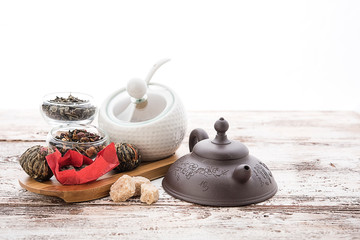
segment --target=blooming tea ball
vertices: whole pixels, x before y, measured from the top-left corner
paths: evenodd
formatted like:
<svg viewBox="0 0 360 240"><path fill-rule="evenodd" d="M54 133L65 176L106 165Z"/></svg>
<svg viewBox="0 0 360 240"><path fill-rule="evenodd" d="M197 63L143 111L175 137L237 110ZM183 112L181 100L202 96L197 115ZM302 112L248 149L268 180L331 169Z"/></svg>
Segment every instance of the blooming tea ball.
<svg viewBox="0 0 360 240"><path fill-rule="evenodd" d="M36 146L31 147L24 152L19 158L19 162L24 171L32 178L38 181L45 181L50 179L53 175L53 173L48 165L46 160L46 156L52 152L49 148L38 145L34 145Z"/></svg>
<svg viewBox="0 0 360 240"><path fill-rule="evenodd" d="M118 172L123 172L132 170L139 166L141 162L141 156L139 151L135 145L124 143L115 143L115 147L118 159L119 161L119 165L114 169Z"/></svg>

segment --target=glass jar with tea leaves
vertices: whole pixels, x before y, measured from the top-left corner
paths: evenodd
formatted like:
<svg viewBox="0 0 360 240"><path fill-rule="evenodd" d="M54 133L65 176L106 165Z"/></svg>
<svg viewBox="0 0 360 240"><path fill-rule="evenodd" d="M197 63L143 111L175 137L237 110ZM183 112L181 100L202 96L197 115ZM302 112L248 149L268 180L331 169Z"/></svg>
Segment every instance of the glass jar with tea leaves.
<svg viewBox="0 0 360 240"><path fill-rule="evenodd" d="M109 144L109 140L108 136L104 131L97 127L92 125L74 125L68 125L55 127L48 133L47 140L47 145L54 150L57 149L63 156L69 149L74 150L90 158L95 158L99 152L105 148Z"/></svg>
<svg viewBox="0 0 360 240"><path fill-rule="evenodd" d="M87 94L75 92L60 92L44 95L40 108L44 118L53 128L49 133L47 139L47 146L54 150L58 149L63 156L69 149L74 150L90 158L95 158L98 152L99 152L109 144L108 136L105 132L97 127L89 124L94 120L97 110L93 98Z"/></svg>
<svg viewBox="0 0 360 240"><path fill-rule="evenodd" d="M41 107L41 112L44 118L49 124L54 126L58 125L69 124L90 124L94 120L97 109L94 102L93 98L89 95L82 93L78 93L60 92L58 93L53 93L45 95L42 102Z"/></svg>

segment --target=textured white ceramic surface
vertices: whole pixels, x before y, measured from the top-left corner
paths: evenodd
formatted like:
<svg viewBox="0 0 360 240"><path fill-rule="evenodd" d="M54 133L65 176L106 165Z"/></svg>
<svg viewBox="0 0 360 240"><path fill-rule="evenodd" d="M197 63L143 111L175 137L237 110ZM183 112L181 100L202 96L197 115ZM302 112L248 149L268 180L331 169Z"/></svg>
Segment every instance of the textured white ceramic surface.
<svg viewBox="0 0 360 240"><path fill-rule="evenodd" d="M187 126L187 117L182 103L177 95L174 93L174 103L167 113L152 121L148 121L145 123L127 123L121 124L112 120L108 115L108 104L110 99L106 100L104 104L101 107L99 113L99 126L109 134L110 141L115 142L124 142L133 144L139 148L143 161L153 161L165 158L175 153L184 138Z"/></svg>

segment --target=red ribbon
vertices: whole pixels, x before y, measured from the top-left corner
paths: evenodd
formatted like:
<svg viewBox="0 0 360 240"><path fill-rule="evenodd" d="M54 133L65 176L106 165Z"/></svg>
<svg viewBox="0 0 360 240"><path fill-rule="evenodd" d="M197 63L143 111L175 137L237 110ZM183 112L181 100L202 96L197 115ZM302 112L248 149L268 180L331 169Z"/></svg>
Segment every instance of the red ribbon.
<svg viewBox="0 0 360 240"><path fill-rule="evenodd" d="M56 148L55 152L47 156L46 155L47 162L52 171L59 182L64 185L68 185L81 184L96 180L97 179L106 173L110 171L119 165L114 143L108 144L108 146L98 153L96 158L94 161L76 151L72 150L68 150L62 158L60 153ZM78 171L72 169L60 171L63 166L72 165L75 167L80 167L84 164L89 165Z"/></svg>

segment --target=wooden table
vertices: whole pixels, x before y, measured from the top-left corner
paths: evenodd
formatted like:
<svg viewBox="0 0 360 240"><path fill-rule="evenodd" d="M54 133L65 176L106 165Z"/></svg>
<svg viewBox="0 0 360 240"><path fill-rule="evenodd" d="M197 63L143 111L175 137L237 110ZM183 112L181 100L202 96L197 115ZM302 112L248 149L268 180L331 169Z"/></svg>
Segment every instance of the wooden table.
<svg viewBox="0 0 360 240"><path fill-rule="evenodd" d="M352 112L190 112L188 134L193 128L202 127L208 132L211 138L216 134L212 124L221 116L230 122L228 137L242 142L247 145L251 154L263 161L271 169L279 187L278 193L268 201L244 207L207 207L189 203L175 199L163 191L160 179L153 181L160 190L160 200L154 205L142 204L138 198L122 203L115 203L108 197L88 202L68 204L55 197L45 196L26 191L19 186L18 178L23 172L18 162L19 155L29 147L38 144L43 144L50 128L42 119L38 110L30 111L10 111L0 110L0 239L59 239L202 239L249 239L278 238L282 239L333 238L360 239L360 116ZM186 153L188 142L186 138L181 148Z"/></svg>

